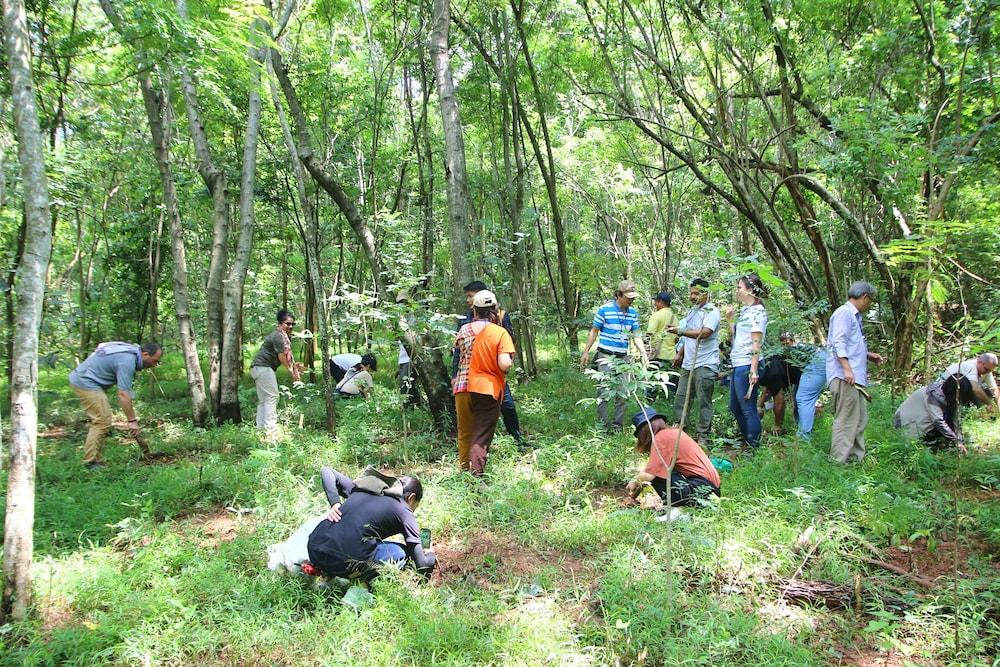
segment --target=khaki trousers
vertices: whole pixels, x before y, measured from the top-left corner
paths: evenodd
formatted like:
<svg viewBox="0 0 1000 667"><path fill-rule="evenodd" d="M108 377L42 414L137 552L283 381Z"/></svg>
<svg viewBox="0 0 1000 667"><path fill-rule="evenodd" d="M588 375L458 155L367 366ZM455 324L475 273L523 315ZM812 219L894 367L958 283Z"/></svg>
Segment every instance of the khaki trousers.
<svg viewBox="0 0 1000 667"><path fill-rule="evenodd" d="M837 462L846 463L853 457L860 462L865 457L866 451L864 433L868 420L867 403L859 391L839 378L834 378L830 384L834 417L832 428L831 451L829 456Z"/></svg>
<svg viewBox="0 0 1000 667"><path fill-rule="evenodd" d="M277 410L279 395L278 385L275 371L269 367L253 366L250 373L255 382L258 401L256 416L256 425L258 429L264 430L267 435L273 435L277 430Z"/></svg>
<svg viewBox="0 0 1000 667"><path fill-rule="evenodd" d="M112 413L106 393L100 390L90 390L77 387L71 384L71 388L79 399L91 422L84 447L83 464L97 463L101 462L101 451L102 445L108 431L112 425Z"/></svg>
<svg viewBox="0 0 1000 667"><path fill-rule="evenodd" d="M475 420L472 409L472 394L468 392L461 392L454 395L455 399L457 428L458 454L459 465L461 470L466 471L470 470L470 454Z"/></svg>

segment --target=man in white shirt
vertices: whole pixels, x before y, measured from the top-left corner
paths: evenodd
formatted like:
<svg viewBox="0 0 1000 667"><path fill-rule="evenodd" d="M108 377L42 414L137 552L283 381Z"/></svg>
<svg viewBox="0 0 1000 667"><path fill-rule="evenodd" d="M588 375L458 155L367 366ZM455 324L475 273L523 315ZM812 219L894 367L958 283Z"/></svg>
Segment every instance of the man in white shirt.
<svg viewBox="0 0 1000 667"><path fill-rule="evenodd" d="M950 365L938 379L941 383L949 376L960 374L969 379L975 397L981 404L988 405L991 412L995 414L1000 414L1000 391L993 373L999 363L996 353L984 352L974 359L970 359L963 362Z"/></svg>
<svg viewBox="0 0 1000 667"><path fill-rule="evenodd" d="M687 417L697 413L697 441L703 446L707 443L714 414L712 398L720 363L718 335L721 322L720 310L710 302L709 282L701 278L696 278L689 284L689 300L692 306L679 327L667 327L666 331L678 334L681 344L673 365L680 365L681 369L675 394L673 419L674 423L680 423L687 404ZM691 397L686 396L691 390ZM689 382L693 385L688 389Z"/></svg>

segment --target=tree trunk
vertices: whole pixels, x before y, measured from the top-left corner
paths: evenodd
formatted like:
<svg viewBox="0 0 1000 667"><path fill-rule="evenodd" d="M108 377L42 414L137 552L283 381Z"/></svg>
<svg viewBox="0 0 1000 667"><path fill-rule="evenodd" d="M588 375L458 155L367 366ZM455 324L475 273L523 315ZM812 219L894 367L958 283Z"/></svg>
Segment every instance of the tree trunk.
<svg viewBox="0 0 1000 667"><path fill-rule="evenodd" d="M322 383L324 395L327 431L332 433L336 426L336 414L333 394L334 386L329 369L330 347L328 314L319 258L319 234L318 221L307 193L304 170L297 152L293 135L280 99L280 93L273 77L273 62L268 57L268 81L271 98L276 110L296 184L296 192L304 221L303 237L307 262L307 276L311 292L315 295L316 309L317 332L321 354Z"/></svg>
<svg viewBox="0 0 1000 667"><path fill-rule="evenodd" d="M450 8L449 0L432 0L432 25L430 37L430 51L434 67L445 142L445 165L446 187L450 224L450 236L453 286L456 298L460 298L464 287L471 279L469 234L471 199L467 179L463 129L451 69L449 49Z"/></svg>
<svg viewBox="0 0 1000 667"><path fill-rule="evenodd" d="M297 153L303 165L315 181L333 200L350 225L371 268L379 301L389 301L394 295L387 293L384 286L395 282L391 272L384 267L378 254L374 235L341 185L317 160L311 149L311 141L304 113L300 105L290 78L277 49L272 49L271 54L273 68L286 101L295 128ZM404 330L402 336L408 349L412 350L411 368L420 380L428 399L435 425L442 431L448 431L454 423L454 403L451 392L448 370L439 351L424 348L423 344L412 331Z"/></svg>
<svg viewBox="0 0 1000 667"><path fill-rule="evenodd" d="M517 360L528 377L534 377L538 371L533 332L531 328L531 309L527 286L527 248L532 236L529 229L527 234L522 231L522 224L524 205L524 179L525 167L517 103L514 98L517 92L512 82L516 74L509 47L510 37L506 13L502 14L503 26L498 25L502 13L493 11L492 20L495 40L499 47L498 51L502 56L501 96L501 126L503 137L503 154L505 201L505 211L511 225L512 260L511 267L512 301L512 320L516 333Z"/></svg>
<svg viewBox="0 0 1000 667"><path fill-rule="evenodd" d="M522 105L518 105L521 118L528 133L546 188L556 240L556 249L559 279L562 292L563 310L562 316L570 355L576 355L579 347L577 335L578 328L575 322L578 311L578 296L576 288L571 279L568 255L568 245L558 197L556 178L556 167L546 117L543 95L524 30L521 6L514 0L510 1L511 6L535 101L535 107L544 145L544 155L535 134L531 128Z"/></svg>
<svg viewBox="0 0 1000 667"><path fill-rule="evenodd" d="M181 65L178 70L198 166L198 171L212 197L213 207L212 218L213 222L212 245L206 287L206 339L209 374L209 391L214 416L218 420L221 397L221 374L223 303L223 287L227 261L228 243L227 237L230 223L230 196L226 173L217 167L212 157L200 110L195 83L186 67ZM187 22L188 17L186 0L176 0L177 11L183 22Z"/></svg>
<svg viewBox="0 0 1000 667"><path fill-rule="evenodd" d="M45 166L44 141L38 119L30 62L30 42L23 0L3 0L4 35L22 182L25 231L24 251L17 269L19 278L14 328L11 333L14 346L10 364L12 370L10 422L11 430L9 466L7 481L3 561L3 585L0 597L0 622L26 619L31 599L31 576L35 491L35 467L38 415L36 398L38 343L47 273L51 254L52 234Z"/></svg>
<svg viewBox="0 0 1000 667"><path fill-rule="evenodd" d="M240 351L240 335L242 320L243 292L251 254L254 231L254 196L256 165L256 158L261 116L261 99L260 92L263 49L252 43L264 34L265 25L259 20L255 20L251 28L249 56L250 60L250 81L248 97L248 112L244 146L239 205L240 229L234 259L224 286L223 300L224 304L221 383L218 419L220 423L230 422L239 423L241 419L238 390L238 385L242 370Z"/></svg>
<svg viewBox="0 0 1000 667"><path fill-rule="evenodd" d="M14 260L7 274L5 294L5 311L7 328L6 345L7 377L8 385L12 385L13 377L15 340L15 308L14 287L18 277L17 268L22 260L25 247L27 224L26 214L22 211L22 220L18 230Z"/></svg>
<svg viewBox="0 0 1000 667"><path fill-rule="evenodd" d="M195 426L204 427L207 423L210 407L199 359L190 310L184 231L180 216L175 184L171 169L170 134L172 119L172 108L161 86L154 87L151 73L155 69L141 50L135 53L139 71L138 78L149 125L155 158L161 179L164 206L169 222L173 263L173 285L175 308L181 348L184 359L192 406L192 419ZM103 11L117 31L126 39L128 31L112 0L100 0Z"/></svg>

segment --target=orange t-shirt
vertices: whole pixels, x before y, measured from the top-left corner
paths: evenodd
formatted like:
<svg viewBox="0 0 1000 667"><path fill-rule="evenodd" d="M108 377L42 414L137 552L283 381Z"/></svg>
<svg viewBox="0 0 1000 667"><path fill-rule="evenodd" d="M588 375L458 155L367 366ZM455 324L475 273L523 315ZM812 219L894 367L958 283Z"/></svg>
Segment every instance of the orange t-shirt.
<svg viewBox="0 0 1000 667"><path fill-rule="evenodd" d="M710 460L695 440L685 433L681 431L679 445L677 441L678 429L664 428L656 433L645 472L652 475L669 481L667 470L673 456L676 445L677 450L677 459L674 469L686 477L698 476L707 480L717 487L721 489L721 480Z"/></svg>
<svg viewBox="0 0 1000 667"><path fill-rule="evenodd" d="M490 323L476 336L472 349L468 377L468 391L475 393L490 395L499 401L502 395L506 381L506 373L499 368L497 360L498 355L502 353L515 354L515 348L510 335L503 327Z"/></svg>

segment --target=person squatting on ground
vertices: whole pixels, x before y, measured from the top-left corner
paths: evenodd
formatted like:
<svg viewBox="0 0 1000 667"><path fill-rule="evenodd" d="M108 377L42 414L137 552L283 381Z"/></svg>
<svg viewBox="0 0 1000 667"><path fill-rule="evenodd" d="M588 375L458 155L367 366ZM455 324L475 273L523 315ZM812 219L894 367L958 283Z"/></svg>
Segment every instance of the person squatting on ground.
<svg viewBox="0 0 1000 667"><path fill-rule="evenodd" d="M862 391L868 384L867 362L878 364L882 362L882 356L868 351L862 325L862 315L870 309L875 300L876 294L875 288L868 282L856 281L849 288L847 302L839 307L831 316L827 338L830 352L827 362L827 375L832 396L832 405L834 414L830 455L836 462L847 463L852 457L860 462L866 454L864 433L868 420L867 402Z"/></svg>
<svg viewBox="0 0 1000 667"><path fill-rule="evenodd" d="M377 361L373 354L369 352L364 355L345 353L333 356L330 360L330 372L336 383L336 390L337 396L345 398L356 397L360 395L367 398L374 385L373 379L371 374L377 370Z"/></svg>
<svg viewBox="0 0 1000 667"><path fill-rule="evenodd" d="M308 553L311 564L327 576L371 579L378 573L378 566L390 564L399 568L410 562L421 574L429 574L437 562L433 552L423 550L418 526L414 514L423 496L423 489L419 480L405 475L397 479L369 468L356 480L326 466L320 470L323 486L331 506L326 518L318 524L308 538ZM397 533L403 536L403 543L386 540Z"/></svg>
<svg viewBox="0 0 1000 667"><path fill-rule="evenodd" d="M641 335L638 314L632 304L639 294L633 281L623 279L618 285L613 299L604 304L596 311L590 332L581 356L580 370L587 368L591 349L596 341L598 346L595 361L597 371L612 377L611 385L630 381L630 377L618 378L617 362L624 362L628 356L630 335L640 352L644 368L650 365ZM614 417L609 419L608 406L611 398L607 389L599 387L597 394L597 410L599 421L608 430L617 431L623 428L627 398L620 396L615 397Z"/></svg>
<svg viewBox="0 0 1000 667"><path fill-rule="evenodd" d="M707 443L714 414L712 399L720 362L718 334L721 322L720 310L710 302L709 282L701 278L695 278L689 285L689 300L692 305L677 331L683 345L674 360L674 366L680 365L681 369L674 401L673 422L685 427L681 422L686 401L688 404L688 419L695 411L698 416L696 433L698 442L703 445ZM690 401L687 401L688 382L694 383Z"/></svg>
<svg viewBox="0 0 1000 667"><path fill-rule="evenodd" d="M671 307L672 296L669 292L661 291L653 297L653 312L648 322L646 334L650 348L650 363L659 371L666 371L672 366L677 338L675 331L679 321ZM648 400L653 400L656 394L657 388L651 386L646 395Z"/></svg>
<svg viewBox="0 0 1000 667"><path fill-rule="evenodd" d="M791 402L794 410L796 390L802 371L795 358L789 358L796 348L794 335L790 332L784 332L779 335L779 341L785 350L780 354L771 356L766 359L762 370L759 375L759 386L763 388L759 393L757 404L758 415L763 418L766 412L767 402L771 401L773 405L774 423L772 430L773 435L779 435L783 432L784 418L787 404Z"/></svg>
<svg viewBox="0 0 1000 667"><path fill-rule="evenodd" d="M979 402L987 406L994 416L1000 415L1000 391L993 373L998 364L998 359L996 354L984 351L975 358L951 365L939 376L938 381L942 382L948 377L959 373L969 379L972 391Z"/></svg>
<svg viewBox="0 0 1000 667"><path fill-rule="evenodd" d="M627 485L626 489L633 499L638 495L643 485L649 482L662 499L672 507L695 504L699 498L703 499L710 495L721 496L721 481L718 473L701 447L688 435L679 429L668 427L665 418L652 407L647 407L633 416L632 421L635 431L637 452L649 455L647 465ZM667 481L669 475L669 496Z"/></svg>
<svg viewBox="0 0 1000 667"><path fill-rule="evenodd" d="M252 361L250 373L255 382L258 401L256 416L256 427L264 431L270 437L277 431L277 410L279 394L276 370L279 365L284 365L291 374L294 382L300 382L300 371L293 359L289 334L295 326L295 317L288 310L279 310L276 315L277 327L265 337L259 350Z"/></svg>
<svg viewBox="0 0 1000 667"><path fill-rule="evenodd" d="M112 425L112 413L106 392L111 386L117 385L119 403L128 420L128 429L146 456L150 452L143 437L133 404L134 394L133 381L136 371L157 366L162 356L162 347L155 343L135 344L114 341L100 344L92 354L69 374L69 384L90 419L90 425L84 448L83 464L89 467L102 465L101 449L107 433Z"/></svg>
<svg viewBox="0 0 1000 667"><path fill-rule="evenodd" d="M505 382L500 410L505 429L519 446L523 445L524 441L515 402L509 384ZM459 327L474 320L473 307L473 299L476 293L489 289L483 281L474 280L463 287L468 309L459 323ZM512 341L516 341L512 322L507 312L499 307L498 302L497 323L507 331ZM452 376L457 372L457 355L453 355L453 361Z"/></svg>
<svg viewBox="0 0 1000 667"><path fill-rule="evenodd" d="M730 354L733 370L730 380L730 393L729 406L745 442L753 451L760 445L761 432L761 421L757 409L760 355L768 320L766 311L760 299L768 294L759 276L753 272L739 278L735 290L735 296L741 305L734 327Z"/></svg>
<svg viewBox="0 0 1000 667"><path fill-rule="evenodd" d="M893 426L905 430L907 436L914 440L921 439L932 447L953 446L963 455L967 453L965 441L958 424L960 405L975 405L978 401L974 393L972 384L966 376L957 373L950 376L943 382L937 380L912 392L896 411L893 418Z"/></svg>
<svg viewBox="0 0 1000 667"><path fill-rule="evenodd" d="M473 301L473 321L462 326L456 337L454 345L459 354L459 366L453 382L457 421L459 466L464 470L470 470L474 476L482 476L500 413L500 405L507 372L513 364L514 346L509 333L497 323L496 296L491 292L483 290L475 294Z"/></svg>

